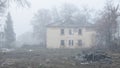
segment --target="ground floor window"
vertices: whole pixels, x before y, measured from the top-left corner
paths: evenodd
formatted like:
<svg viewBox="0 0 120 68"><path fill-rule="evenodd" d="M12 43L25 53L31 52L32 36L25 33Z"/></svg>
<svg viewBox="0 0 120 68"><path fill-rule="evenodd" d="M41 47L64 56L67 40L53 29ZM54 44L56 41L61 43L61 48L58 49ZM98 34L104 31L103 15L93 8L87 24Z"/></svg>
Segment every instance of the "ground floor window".
<svg viewBox="0 0 120 68"><path fill-rule="evenodd" d="M69 46L73 46L74 45L74 41L73 40L69 40Z"/></svg>
<svg viewBox="0 0 120 68"><path fill-rule="evenodd" d="M82 40L78 40L78 46L82 46Z"/></svg>
<svg viewBox="0 0 120 68"><path fill-rule="evenodd" d="M65 41L63 40L61 40L60 45L63 46L65 45Z"/></svg>

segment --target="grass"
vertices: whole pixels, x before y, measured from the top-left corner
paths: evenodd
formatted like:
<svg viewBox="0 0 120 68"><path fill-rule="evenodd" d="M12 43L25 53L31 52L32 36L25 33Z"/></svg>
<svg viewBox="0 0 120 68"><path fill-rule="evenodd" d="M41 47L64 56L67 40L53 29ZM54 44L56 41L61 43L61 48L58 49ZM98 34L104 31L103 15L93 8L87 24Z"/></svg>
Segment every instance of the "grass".
<svg viewBox="0 0 120 68"><path fill-rule="evenodd" d="M6 61L9 59L14 59L10 61L12 61L16 62L9 66L7 64L4 66L2 67L9 68L27 68L29 66L33 68L41 68L41 64L42 66L42 68L101 68L99 67L104 68L120 68L120 55L119 53L115 53L109 52L109 55L113 57L113 59L114 63L110 65L108 64L98 64L100 63L94 64L90 64L82 65L78 63L71 58L72 56L76 56L76 55L81 53L84 50L78 49L50 49L42 48L38 49L33 49L33 51L29 51L29 49L18 49L14 51L6 53L0 53L0 65L1 65ZM8 62L10 62L9 60ZM1 66L0 68L2 68Z"/></svg>

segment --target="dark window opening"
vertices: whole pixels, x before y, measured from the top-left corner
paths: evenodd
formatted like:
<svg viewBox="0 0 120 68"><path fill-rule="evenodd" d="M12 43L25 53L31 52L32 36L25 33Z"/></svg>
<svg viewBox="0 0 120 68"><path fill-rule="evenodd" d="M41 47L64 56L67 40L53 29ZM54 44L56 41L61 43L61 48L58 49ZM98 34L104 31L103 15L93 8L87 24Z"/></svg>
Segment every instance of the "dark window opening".
<svg viewBox="0 0 120 68"><path fill-rule="evenodd" d="M73 46L74 45L74 41L73 40L69 40L69 46Z"/></svg>
<svg viewBox="0 0 120 68"><path fill-rule="evenodd" d="M78 31L78 35L81 35L82 34L82 30L80 28Z"/></svg>
<svg viewBox="0 0 120 68"><path fill-rule="evenodd" d="M64 29L61 29L61 35L64 35Z"/></svg>
<svg viewBox="0 0 120 68"><path fill-rule="evenodd" d="M82 46L82 40L78 40L78 46Z"/></svg>
<svg viewBox="0 0 120 68"><path fill-rule="evenodd" d="M63 40L62 39L60 45L63 46L65 45L65 41Z"/></svg>
<svg viewBox="0 0 120 68"><path fill-rule="evenodd" d="M72 35L72 30L70 28L69 32L69 35Z"/></svg>

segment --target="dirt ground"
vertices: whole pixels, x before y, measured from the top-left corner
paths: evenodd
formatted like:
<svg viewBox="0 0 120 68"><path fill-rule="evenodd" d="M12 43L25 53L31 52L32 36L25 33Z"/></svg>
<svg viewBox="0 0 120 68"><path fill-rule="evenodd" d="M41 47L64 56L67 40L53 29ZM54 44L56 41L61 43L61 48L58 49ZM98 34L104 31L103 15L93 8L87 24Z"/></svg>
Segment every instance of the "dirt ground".
<svg viewBox="0 0 120 68"><path fill-rule="evenodd" d="M83 51L80 49L37 49L33 50L29 49L17 49L17 50L9 52L3 52L5 53L1 52L0 55L0 68L120 68L120 54L118 53L113 53L109 52L108 54L114 59L112 61L114 62L111 64L103 64L99 63L85 64L81 64L78 62L74 61L71 57L76 56L76 55L81 53Z"/></svg>

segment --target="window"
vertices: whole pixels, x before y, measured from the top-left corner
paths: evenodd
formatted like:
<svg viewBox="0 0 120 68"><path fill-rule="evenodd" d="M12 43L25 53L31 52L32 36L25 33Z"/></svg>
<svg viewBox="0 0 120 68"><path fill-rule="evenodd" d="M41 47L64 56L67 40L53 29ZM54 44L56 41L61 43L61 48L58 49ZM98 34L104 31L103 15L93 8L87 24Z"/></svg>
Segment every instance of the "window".
<svg viewBox="0 0 120 68"><path fill-rule="evenodd" d="M78 40L78 46L82 46L82 40Z"/></svg>
<svg viewBox="0 0 120 68"><path fill-rule="evenodd" d="M65 45L65 41L63 40L62 39L60 45L63 46Z"/></svg>
<svg viewBox="0 0 120 68"><path fill-rule="evenodd" d="M82 30L80 28L78 31L78 35L81 35L82 34Z"/></svg>
<svg viewBox="0 0 120 68"><path fill-rule="evenodd" d="M73 40L69 40L69 46L73 46L74 45L74 41Z"/></svg>
<svg viewBox="0 0 120 68"><path fill-rule="evenodd" d="M61 35L64 35L64 29L61 29Z"/></svg>
<svg viewBox="0 0 120 68"><path fill-rule="evenodd" d="M73 30L69 29L69 35L72 35L72 31Z"/></svg>
<svg viewBox="0 0 120 68"><path fill-rule="evenodd" d="M74 33L76 33L78 32L78 29L74 28L73 32L74 30Z"/></svg>

